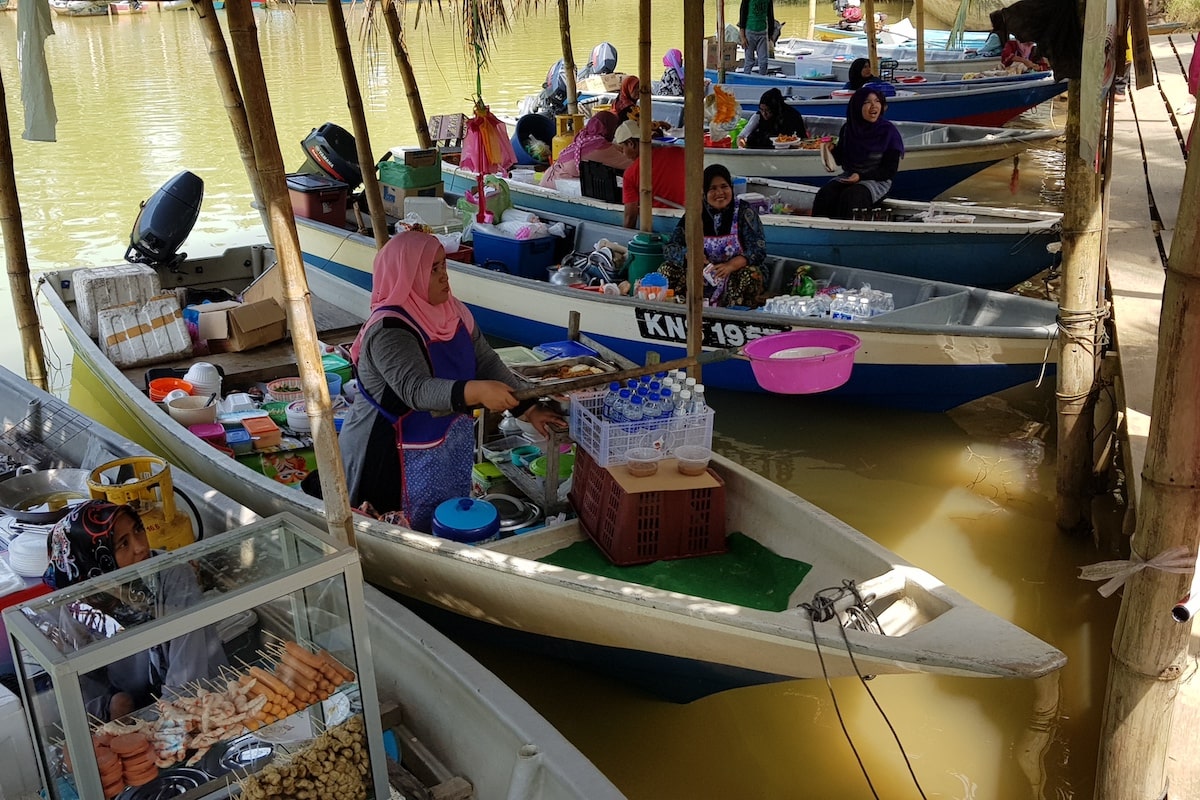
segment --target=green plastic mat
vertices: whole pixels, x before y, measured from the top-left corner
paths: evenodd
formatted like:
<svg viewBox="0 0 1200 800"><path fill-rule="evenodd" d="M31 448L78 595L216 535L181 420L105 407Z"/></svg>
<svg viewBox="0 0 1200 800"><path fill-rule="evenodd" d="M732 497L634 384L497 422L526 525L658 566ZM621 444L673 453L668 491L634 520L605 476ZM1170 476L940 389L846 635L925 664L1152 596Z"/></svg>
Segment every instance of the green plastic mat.
<svg viewBox="0 0 1200 800"><path fill-rule="evenodd" d="M760 610L783 611L788 607L788 599L811 569L813 565L777 555L744 534L734 532L727 536L728 552L722 554L658 561L634 566L618 566L611 563L592 541L582 541L542 558L540 562L574 570Z"/></svg>

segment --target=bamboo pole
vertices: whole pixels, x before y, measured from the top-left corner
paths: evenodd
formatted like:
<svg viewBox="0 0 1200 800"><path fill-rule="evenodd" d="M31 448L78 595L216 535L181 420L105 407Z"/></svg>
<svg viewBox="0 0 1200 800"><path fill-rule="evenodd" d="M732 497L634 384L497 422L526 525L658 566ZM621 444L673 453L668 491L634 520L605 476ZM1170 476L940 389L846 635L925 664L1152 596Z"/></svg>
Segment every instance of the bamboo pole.
<svg viewBox="0 0 1200 800"><path fill-rule="evenodd" d="M918 72L924 71L925 67L925 15L924 0L915 0L914 7L914 13L917 35L917 41L916 45L917 55L917 68Z"/></svg>
<svg viewBox="0 0 1200 800"><path fill-rule="evenodd" d="M878 51L876 39L874 0L865 0L865 13L864 26L868 47L868 56L872 70L876 74L878 74L879 68Z"/></svg>
<svg viewBox="0 0 1200 800"><path fill-rule="evenodd" d="M810 40L815 38L816 13L817 7L816 0L809 0L808 9L809 9L807 29L806 38L810 39Z"/></svg>
<svg viewBox="0 0 1200 800"><path fill-rule="evenodd" d="M376 172L375 161L370 142L369 132L345 23L341 1L326 2L336 52L353 129L363 187L372 223L372 230L377 249L382 248L389 238L388 225Z"/></svg>
<svg viewBox="0 0 1200 800"><path fill-rule="evenodd" d="M704 160L704 110L701 102L684 102L685 169L685 230L687 245L687 333L688 356L694 357L699 355L702 345L703 322L702 315L703 304L702 273L705 262L703 244L702 195ZM684 29L685 63L695 63L699 59L703 33L704 0L685 0ZM685 97L696 99L703 98L703 75L701 70L685 70ZM701 369L698 364L690 368L689 374L701 381Z"/></svg>
<svg viewBox="0 0 1200 800"><path fill-rule="evenodd" d="M1200 304L1200 160L1187 160L1176 231L1167 265L1159 329L1157 369L1136 533L1131 544L1134 552L1147 560L1178 546L1194 561L1200 542L1200 515L1200 419L1193 411L1200 392L1200 329L1193 315ZM1128 581L1113 638L1106 702L1102 724L1096 783L1096 800L1150 800L1165 797L1167 749L1179 683L1189 665L1188 648L1192 625L1175 623L1170 614L1173 605L1189 591L1193 576L1145 568Z"/></svg>
<svg viewBox="0 0 1200 800"><path fill-rule="evenodd" d="M35 297L32 287L21 212L16 182L14 161L4 85L0 75L0 179L0 229L5 247L7 272L17 326L24 357L26 380L43 390L49 389Z"/></svg>
<svg viewBox="0 0 1200 800"><path fill-rule="evenodd" d="M565 80L567 89L567 112L572 115L579 114L578 101L578 92L576 78L576 68L571 41L570 28L569 0L558 0L558 9L560 33Z"/></svg>
<svg viewBox="0 0 1200 800"><path fill-rule="evenodd" d="M724 0L718 0L716 8L716 28L717 62L718 83L722 85L725 81L726 70L723 55L725 43L725 11Z"/></svg>
<svg viewBox="0 0 1200 800"><path fill-rule="evenodd" d="M285 181L285 173L265 78L250 0L229 0L226 7L230 34L248 116L266 209L283 279L284 297L309 417L312 423L314 444L329 533L337 539L355 545L355 537L349 501L314 322L308 298L308 288L295 225L295 219Z"/></svg>
<svg viewBox="0 0 1200 800"><path fill-rule="evenodd" d="M395 2L389 0L382 5L382 12L392 43L393 51L401 78L419 144L423 148L430 148L435 145L430 132L420 92L420 88L416 80L405 42L404 30L397 11Z"/></svg>
<svg viewBox="0 0 1200 800"><path fill-rule="evenodd" d="M1087 531L1089 506L1088 487L1091 476L1094 391L1098 366L1098 354L1102 320L1096 304L1099 279L1098 267L1101 236L1101 217L1097 176L1092 164L1080 158L1080 82L1071 80L1068 91L1068 116L1064 149L1066 160L1066 187L1063 217L1063 268L1060 289L1060 308L1059 367L1057 373L1058 432L1057 437L1057 526L1061 531L1077 533Z"/></svg>
<svg viewBox="0 0 1200 800"><path fill-rule="evenodd" d="M639 38L638 69L640 88L639 101L640 137L639 160L639 230L650 233L653 229L653 185L651 132L652 110L650 78L651 18L650 7L650 0L641 0L639 8ZM688 58L685 52L685 65Z"/></svg>
<svg viewBox="0 0 1200 800"><path fill-rule="evenodd" d="M212 0L193 0L200 22L209 57L233 132L235 142L246 172L255 206L259 211L265 229L270 233L266 212L263 206L262 193L249 125L237 79L221 29L213 7Z"/></svg>

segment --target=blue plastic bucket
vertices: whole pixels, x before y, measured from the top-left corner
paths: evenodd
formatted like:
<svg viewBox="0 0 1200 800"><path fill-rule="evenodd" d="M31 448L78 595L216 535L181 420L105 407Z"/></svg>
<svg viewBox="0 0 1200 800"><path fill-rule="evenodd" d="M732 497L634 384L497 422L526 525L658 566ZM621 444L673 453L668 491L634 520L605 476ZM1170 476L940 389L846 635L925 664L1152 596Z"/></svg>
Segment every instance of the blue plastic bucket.
<svg viewBox="0 0 1200 800"><path fill-rule="evenodd" d="M548 149L552 147L553 138L556 134L554 120L549 117L539 114L526 114L517 121L511 140L518 164L546 164L547 162L535 158L525 148L524 142L531 136L545 143Z"/></svg>
<svg viewBox="0 0 1200 800"><path fill-rule="evenodd" d="M342 384L342 377L338 373L332 372L324 372L328 388L328 392L331 398L338 396L341 392Z"/></svg>

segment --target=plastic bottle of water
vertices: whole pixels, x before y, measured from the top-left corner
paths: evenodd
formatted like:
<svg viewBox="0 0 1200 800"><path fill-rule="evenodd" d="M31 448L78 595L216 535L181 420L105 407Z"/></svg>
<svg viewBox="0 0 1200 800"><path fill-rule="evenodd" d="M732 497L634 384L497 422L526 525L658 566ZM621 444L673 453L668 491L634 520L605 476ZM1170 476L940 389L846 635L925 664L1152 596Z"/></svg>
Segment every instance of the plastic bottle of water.
<svg viewBox="0 0 1200 800"><path fill-rule="evenodd" d="M843 293L838 293L831 302L829 311L832 319L839 320L849 320L853 318L850 306L846 297Z"/></svg>
<svg viewBox="0 0 1200 800"><path fill-rule="evenodd" d="M629 428L632 431L641 430L644 413L644 398L640 395L633 395L630 399L629 405L625 410L625 422L630 423Z"/></svg>
<svg viewBox="0 0 1200 800"><path fill-rule="evenodd" d="M673 413L676 402L676 394L672 388L664 387L660 392L660 403L664 417L668 417Z"/></svg>
<svg viewBox="0 0 1200 800"><path fill-rule="evenodd" d="M679 393L677 401L675 405L675 410L674 415L681 418L686 417L689 413L692 402L693 393L690 389L685 389Z"/></svg>
<svg viewBox="0 0 1200 800"><path fill-rule="evenodd" d="M689 414L695 416L702 416L707 412L708 408L705 396L705 388L703 384L697 384L695 390L691 403Z"/></svg>
<svg viewBox="0 0 1200 800"><path fill-rule="evenodd" d="M621 387L620 382L614 381L609 384L609 388L603 399L602 408L602 418L608 420L613 420L613 408L619 400L619 394Z"/></svg>
<svg viewBox="0 0 1200 800"><path fill-rule="evenodd" d="M658 432L662 426L663 410L661 404L661 399L659 393L651 393L646 399L643 405L643 412L644 428L653 434Z"/></svg>
<svg viewBox="0 0 1200 800"><path fill-rule="evenodd" d="M633 394L629 388L619 390L618 397L612 409L609 421L619 423L626 421L626 414Z"/></svg>

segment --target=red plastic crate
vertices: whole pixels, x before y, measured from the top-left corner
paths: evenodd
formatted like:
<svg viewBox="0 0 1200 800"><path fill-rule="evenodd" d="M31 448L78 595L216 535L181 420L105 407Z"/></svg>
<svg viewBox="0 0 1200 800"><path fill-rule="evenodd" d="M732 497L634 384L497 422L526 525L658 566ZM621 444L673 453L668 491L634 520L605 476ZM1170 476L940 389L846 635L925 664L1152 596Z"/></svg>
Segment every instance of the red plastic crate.
<svg viewBox="0 0 1200 800"><path fill-rule="evenodd" d="M667 559L722 553L726 551L725 487L718 474L708 470L719 486L663 491L627 492L607 469L600 467L586 451L577 449L573 482L569 498L577 513L583 530L614 564L629 565Z"/></svg>

